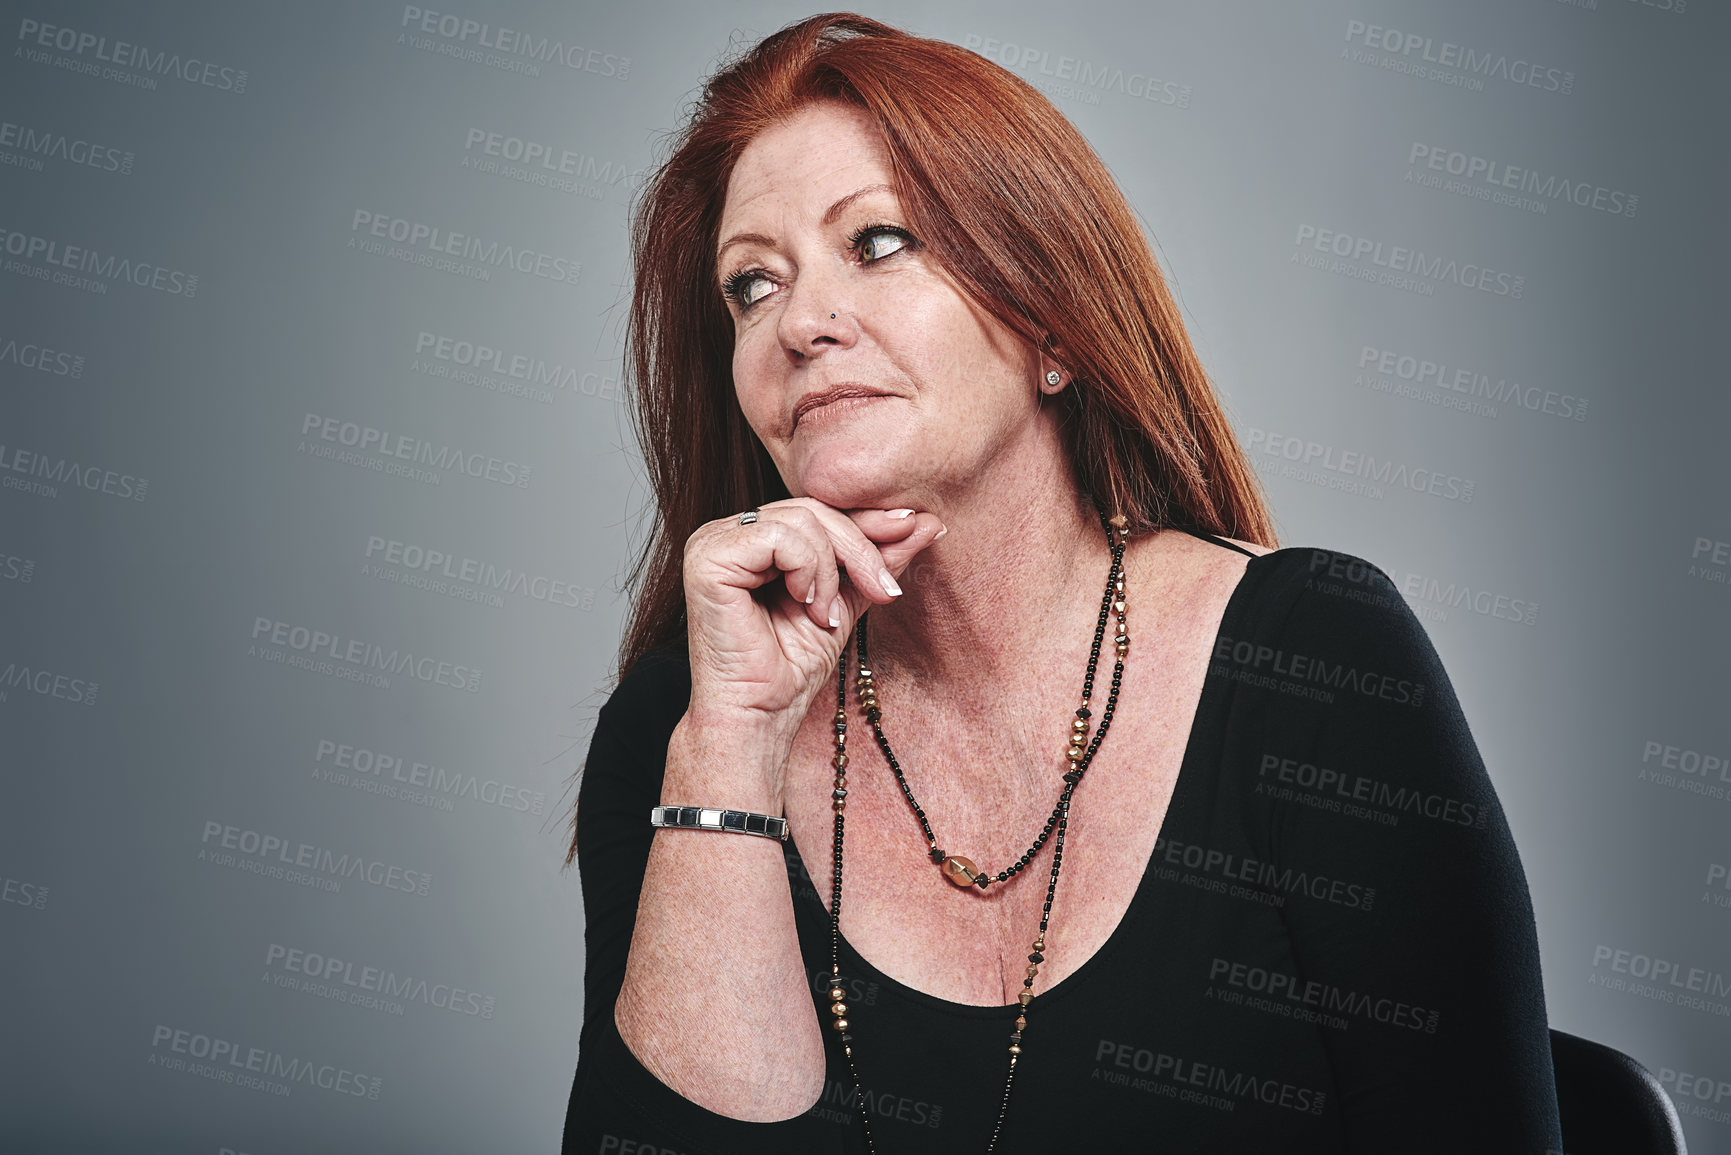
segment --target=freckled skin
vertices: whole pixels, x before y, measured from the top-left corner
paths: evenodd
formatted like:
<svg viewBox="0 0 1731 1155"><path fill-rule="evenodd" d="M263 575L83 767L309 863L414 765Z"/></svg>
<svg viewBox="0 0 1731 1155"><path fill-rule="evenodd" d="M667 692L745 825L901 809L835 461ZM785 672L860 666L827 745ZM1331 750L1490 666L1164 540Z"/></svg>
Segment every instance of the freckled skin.
<svg viewBox="0 0 1731 1155"><path fill-rule="evenodd" d="M717 280L757 267L767 275L746 287L761 297L748 308L729 303L735 322L734 381L742 409L794 496L811 496L842 509L872 506L892 492L898 504L941 511L945 497L977 487L984 465L1035 434L1035 425L1055 416L1056 406L1041 406L1036 382L1043 371L1038 352L968 300L921 246L879 232L857 252L848 240L862 225L908 225L898 200L888 189L866 193L825 226L825 210L860 188L891 183L889 157L869 115L849 105L811 106L758 136L745 150L730 179L719 235L724 240L738 233L758 233L776 242L732 245L721 254ZM793 408L804 393L847 380L893 394L888 401L839 406L837 412L793 427Z"/></svg>

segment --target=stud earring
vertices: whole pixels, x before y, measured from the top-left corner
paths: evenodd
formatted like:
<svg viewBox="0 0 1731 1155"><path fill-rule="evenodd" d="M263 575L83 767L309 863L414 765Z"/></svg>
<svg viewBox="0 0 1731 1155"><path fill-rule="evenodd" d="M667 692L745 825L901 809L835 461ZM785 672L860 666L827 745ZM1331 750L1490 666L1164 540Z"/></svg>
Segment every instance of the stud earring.
<svg viewBox="0 0 1731 1155"><path fill-rule="evenodd" d="M1047 372L1046 379L1047 384L1054 386L1058 385L1062 381L1061 373L1055 369Z"/></svg>

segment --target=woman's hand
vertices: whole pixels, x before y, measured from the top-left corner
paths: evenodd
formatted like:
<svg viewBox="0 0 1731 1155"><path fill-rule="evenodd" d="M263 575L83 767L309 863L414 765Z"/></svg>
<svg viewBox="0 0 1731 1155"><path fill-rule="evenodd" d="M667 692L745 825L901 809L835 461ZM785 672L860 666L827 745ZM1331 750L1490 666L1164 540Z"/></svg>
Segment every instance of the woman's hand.
<svg viewBox="0 0 1731 1155"><path fill-rule="evenodd" d="M687 540L683 564L692 682L688 718L699 724L765 731L776 743L774 765L783 766L795 734L817 691L830 682L855 621L872 605L894 600L893 581L917 554L945 530L936 514L868 509L843 512L812 498L790 498L760 507L757 522L741 526L736 516L705 523ZM780 797L781 781L772 784L774 796Z"/></svg>

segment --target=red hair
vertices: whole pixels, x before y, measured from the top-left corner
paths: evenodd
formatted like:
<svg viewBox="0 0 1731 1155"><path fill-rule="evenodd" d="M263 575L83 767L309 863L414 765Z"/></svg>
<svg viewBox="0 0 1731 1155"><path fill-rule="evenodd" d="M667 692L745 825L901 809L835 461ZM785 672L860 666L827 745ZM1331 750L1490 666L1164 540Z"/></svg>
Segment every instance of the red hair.
<svg viewBox="0 0 1731 1155"><path fill-rule="evenodd" d="M1061 356L1074 381L1063 393L1066 444L1082 487L1108 515L1124 513L1133 531L1167 527L1197 529L1273 547L1275 535L1260 489L1183 327L1178 308L1129 204L1083 137L1035 88L993 62L948 42L919 38L858 15L824 13L770 35L712 76L668 157L646 183L634 212L632 243L635 279L626 346L633 412L659 514L626 585L640 587L619 652L621 679L647 650L685 640L682 544L701 524L790 495L738 405L731 374L733 328L713 268L729 175L743 150L764 129L815 101L840 100L866 110L880 127L893 167L893 183L913 232L970 297L1021 337Z"/></svg>

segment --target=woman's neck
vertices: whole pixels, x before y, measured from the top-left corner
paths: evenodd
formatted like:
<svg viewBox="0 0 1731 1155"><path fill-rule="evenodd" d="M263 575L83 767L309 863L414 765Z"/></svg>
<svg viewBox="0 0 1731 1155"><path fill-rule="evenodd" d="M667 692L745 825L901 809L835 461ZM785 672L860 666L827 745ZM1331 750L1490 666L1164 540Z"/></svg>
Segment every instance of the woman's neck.
<svg viewBox="0 0 1731 1155"><path fill-rule="evenodd" d="M904 595L869 612L867 634L870 663L887 685L918 685L921 698L937 698L969 713L1014 696L1033 706L1030 686L1074 667L1075 681L1062 691L1073 698L1084 668L1111 559L1110 547L1092 503L1082 497L1065 455L998 455L1002 476L982 477L962 495L939 495L930 508L942 518L949 532L918 555L898 580ZM1103 645L1102 662L1109 682L1111 636Z"/></svg>

